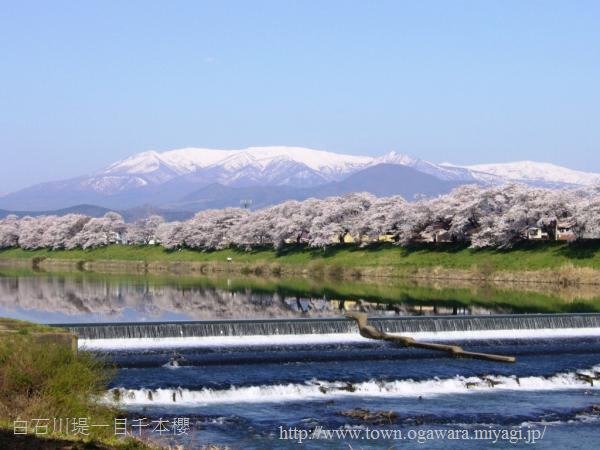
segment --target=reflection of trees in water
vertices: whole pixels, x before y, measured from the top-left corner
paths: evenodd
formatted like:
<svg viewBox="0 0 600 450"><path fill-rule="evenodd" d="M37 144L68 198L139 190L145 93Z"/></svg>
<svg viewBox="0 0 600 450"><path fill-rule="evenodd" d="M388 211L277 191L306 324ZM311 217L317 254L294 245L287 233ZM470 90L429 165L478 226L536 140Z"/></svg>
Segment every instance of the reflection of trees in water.
<svg viewBox="0 0 600 450"><path fill-rule="evenodd" d="M110 315L117 314L125 307L120 286L111 286L107 283L97 282L91 283L86 281L67 279L59 277L34 277L30 278L0 278L0 305L8 309L16 307L68 314L99 313Z"/></svg>
<svg viewBox="0 0 600 450"><path fill-rule="evenodd" d="M29 277L27 278L0 278L0 305L8 309L17 308L60 313L68 315L93 314L118 317L127 308L137 311L141 316L159 318L166 313L179 313L196 320L211 319L242 319L249 318L338 316L343 306L340 302L321 299L283 296L277 293L271 294L260 294L247 290L234 292L211 287L192 287L180 288L176 286L143 284L57 277ZM352 302L351 307L369 310L377 307L376 304Z"/></svg>
<svg viewBox="0 0 600 450"><path fill-rule="evenodd" d="M121 316L125 309L136 311L140 318L159 319L169 313L181 314L193 320L313 317L325 317L340 316L343 311L362 311L385 315L442 314L483 314L502 311L452 305L444 306L442 302L411 304L393 303L378 303L361 300L312 298L271 293L257 293L249 289L234 291L213 287L195 286L159 285L109 280L49 276L45 277L0 278L0 306L9 309L18 308L71 315L97 315L115 319Z"/></svg>

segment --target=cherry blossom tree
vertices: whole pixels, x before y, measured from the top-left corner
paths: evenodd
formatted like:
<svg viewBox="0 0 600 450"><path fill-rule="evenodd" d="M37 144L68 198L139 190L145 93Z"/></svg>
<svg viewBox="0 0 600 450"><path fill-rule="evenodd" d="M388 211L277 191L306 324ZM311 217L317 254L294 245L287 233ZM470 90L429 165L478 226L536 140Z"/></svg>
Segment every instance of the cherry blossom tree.
<svg viewBox="0 0 600 450"><path fill-rule="evenodd" d="M156 239L167 249L187 247L202 250L220 249L232 246L248 249L263 246L281 247L287 244L300 244L324 248L351 240L360 245L369 245L382 239L394 241L397 245L407 245L432 238L440 230L453 241L468 243L475 248L485 247L508 248L531 235L527 231L534 227L541 229L545 238L554 239L560 224L568 223L577 238L600 239L600 187L554 190L514 184L502 186L485 187L476 185L462 186L443 196L409 202L400 197L377 198L365 192L321 199L312 198L302 201L289 201L256 211L237 208L201 211L187 221L165 223L161 217L154 216L127 225L117 213L108 213L99 219L80 215L25 217L8 216L0 221L0 248L19 246L28 249L90 248L118 243L145 245Z"/></svg>
<svg viewBox="0 0 600 450"><path fill-rule="evenodd" d="M153 215L149 217L137 221L133 224L129 224L127 227L126 236L128 244L141 245L146 245L157 241L157 231L160 225L164 223L163 217L157 215Z"/></svg>
<svg viewBox="0 0 600 450"><path fill-rule="evenodd" d="M197 213L192 219L184 223L183 238L182 244L188 247L208 250L225 248L231 244L234 238L229 231L240 224L239 223L250 214L248 210L239 208L227 208L220 210L208 210Z"/></svg>
<svg viewBox="0 0 600 450"><path fill-rule="evenodd" d="M42 235L39 247L55 249L70 249L75 247L76 243L76 237L83 229L85 225L89 222L91 218L80 214L68 214L60 217L53 216Z"/></svg>
<svg viewBox="0 0 600 450"><path fill-rule="evenodd" d="M358 226L361 222L360 217L370 208L371 204L375 201L375 197L370 194L364 193L359 193L355 194L350 194L340 197L330 197L321 201L319 206L318 213L313 219L309 233L310 235L310 245L314 247L324 247L328 245L343 243L346 235L350 234L354 240L359 240L360 236L356 235Z"/></svg>
<svg viewBox="0 0 600 450"><path fill-rule="evenodd" d="M167 249L171 250L182 247L185 233L185 223L178 221L166 222L159 225L156 231L156 235L162 246Z"/></svg>
<svg viewBox="0 0 600 450"><path fill-rule="evenodd" d="M20 223L18 217L15 215L9 215L5 218L0 220L0 248L9 248L18 246L19 234L19 225Z"/></svg>
<svg viewBox="0 0 600 450"><path fill-rule="evenodd" d="M93 218L88 221L77 235L73 239L69 246L84 248L82 249L92 248L119 243L123 243L125 232L127 227L123 220L122 216L114 212L109 212L100 218Z"/></svg>
<svg viewBox="0 0 600 450"><path fill-rule="evenodd" d="M55 216L40 216L36 217L26 216L21 219L19 225L19 246L24 249L36 249L42 247L42 240L44 232L50 227L54 226L53 221L54 223Z"/></svg>

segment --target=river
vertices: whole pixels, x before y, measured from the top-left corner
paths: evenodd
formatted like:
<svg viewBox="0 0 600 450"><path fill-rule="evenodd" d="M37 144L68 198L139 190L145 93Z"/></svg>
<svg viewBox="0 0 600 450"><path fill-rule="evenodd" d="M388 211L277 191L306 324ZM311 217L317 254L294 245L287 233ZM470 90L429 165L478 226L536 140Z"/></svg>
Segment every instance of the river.
<svg viewBox="0 0 600 450"><path fill-rule="evenodd" d="M283 448L464 448L500 448L525 446L532 437L539 448L592 448L600 442L600 393L598 389L600 369L600 327L593 327L600 311L600 293L590 289L557 289L552 286L513 286L402 282L392 280L352 281L244 277L228 278L113 276L82 273L60 274L0 271L0 316L71 326L88 325L81 347L115 364L117 368L104 400L117 402L129 412L129 429L161 443L196 448L211 443L246 449ZM456 340L467 350L517 356L514 365L450 357L429 350L401 348L359 337L351 322L341 319L347 311L366 311L381 326L414 327L441 341ZM445 326L456 331L444 336ZM426 318L426 325L414 325ZM537 335L535 327L545 328Z"/></svg>

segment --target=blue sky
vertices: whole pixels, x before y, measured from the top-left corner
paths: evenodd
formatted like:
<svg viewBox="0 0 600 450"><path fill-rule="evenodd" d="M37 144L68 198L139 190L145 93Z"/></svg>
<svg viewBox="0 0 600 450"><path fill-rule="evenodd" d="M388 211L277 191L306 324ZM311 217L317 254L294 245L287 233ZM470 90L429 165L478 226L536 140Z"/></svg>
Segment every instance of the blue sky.
<svg viewBox="0 0 600 450"><path fill-rule="evenodd" d="M600 2L594 1L355 1L253 1L126 1L2 1L0 19L0 192L7 192L36 182L88 173L136 152L194 146L237 148L254 145L296 145L356 154L380 154L394 149L437 162L474 163L528 159L549 161L575 168L600 172Z"/></svg>

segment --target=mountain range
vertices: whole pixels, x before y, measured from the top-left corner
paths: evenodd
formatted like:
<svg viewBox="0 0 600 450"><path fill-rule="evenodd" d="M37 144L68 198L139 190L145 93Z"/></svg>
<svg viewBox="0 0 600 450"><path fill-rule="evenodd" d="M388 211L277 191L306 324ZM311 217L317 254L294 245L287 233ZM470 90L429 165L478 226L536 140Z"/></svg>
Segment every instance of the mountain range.
<svg viewBox="0 0 600 450"><path fill-rule="evenodd" d="M344 194L349 192L366 191L378 195L401 195L410 200L422 196L435 196L444 193L461 184L497 185L512 182L552 188L589 186L600 183L600 174L578 171L548 163L525 161L509 163L462 166L447 163L437 164L395 152L378 157L348 155L297 147L252 147L240 150L222 150L202 148L187 148L162 152L143 152L114 163L95 173L70 179L38 184L0 197L0 208L9 211L27 211L31 213L69 208L73 211L91 205L104 209L138 211L131 216L137 217L140 211L157 211L173 217L182 217L202 209L244 205L256 208L286 200Z"/></svg>

